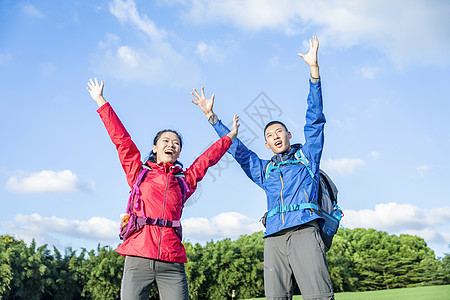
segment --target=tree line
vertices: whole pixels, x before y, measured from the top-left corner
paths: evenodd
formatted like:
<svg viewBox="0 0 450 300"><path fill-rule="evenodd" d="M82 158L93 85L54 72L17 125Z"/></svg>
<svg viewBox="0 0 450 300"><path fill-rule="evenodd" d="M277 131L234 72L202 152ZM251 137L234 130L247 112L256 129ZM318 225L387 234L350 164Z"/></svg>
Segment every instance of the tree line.
<svg viewBox="0 0 450 300"><path fill-rule="evenodd" d="M38 247L34 241L29 245L8 235L0 235L0 299L119 299L124 258L116 253L111 247L99 245L96 250L74 250L68 247L62 254L55 246L51 252L47 245ZM358 228L351 230L339 230L327 255L330 272L335 291L361 291L430 285L450 284L450 255L446 254L444 258L435 258L434 253L420 237L408 235L394 236L382 231ZM263 256L264 242L262 231L249 235L244 235L234 241L228 239L207 242L205 246L184 241L188 259L185 265L191 299L230 299L233 289L237 299L264 296L263 272ZM155 285L152 290L152 299L158 299L157 289Z"/></svg>

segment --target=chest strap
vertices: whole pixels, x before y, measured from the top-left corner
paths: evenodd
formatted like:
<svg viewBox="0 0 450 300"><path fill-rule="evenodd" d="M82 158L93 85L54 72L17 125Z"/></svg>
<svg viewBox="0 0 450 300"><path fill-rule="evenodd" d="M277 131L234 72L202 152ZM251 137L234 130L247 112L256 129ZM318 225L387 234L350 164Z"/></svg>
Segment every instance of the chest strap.
<svg viewBox="0 0 450 300"><path fill-rule="evenodd" d="M138 219L137 221L139 225L154 225L162 227L170 227L174 228L182 226L180 220L172 221L165 219L156 218L142 217L138 217Z"/></svg>
<svg viewBox="0 0 450 300"><path fill-rule="evenodd" d="M317 204L311 203L303 203L299 204L287 205L278 206L268 212L267 217L267 218L280 213L296 211L306 209L311 209L318 210L319 208Z"/></svg>

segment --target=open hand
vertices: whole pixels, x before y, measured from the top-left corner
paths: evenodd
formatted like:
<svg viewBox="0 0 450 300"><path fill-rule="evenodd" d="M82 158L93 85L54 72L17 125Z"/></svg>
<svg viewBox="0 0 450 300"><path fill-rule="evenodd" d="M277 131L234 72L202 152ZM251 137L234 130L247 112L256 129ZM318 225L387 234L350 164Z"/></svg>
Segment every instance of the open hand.
<svg viewBox="0 0 450 300"><path fill-rule="evenodd" d="M98 79L96 78L95 77L94 82L91 78L87 84L88 85L87 90L90 94L92 98L96 101L99 107L106 103L106 101L103 96L103 91L104 83L102 80L100 85L98 82Z"/></svg>
<svg viewBox="0 0 450 300"><path fill-rule="evenodd" d="M235 114L233 120L233 125L231 130L227 135L232 139L234 139L238 134L238 129L240 125L239 123L238 125L239 117L237 114Z"/></svg>
<svg viewBox="0 0 450 300"><path fill-rule="evenodd" d="M196 89L193 90L195 91L190 94L194 97L196 101L192 100L190 101L199 107L207 117L211 116L213 113L213 106L214 102L215 94L212 95L210 99L206 98L204 92L204 87L202 87L201 90L201 94L200 96Z"/></svg>
<svg viewBox="0 0 450 300"><path fill-rule="evenodd" d="M299 56L303 58L306 63L311 67L315 67L318 66L317 58L317 54L319 45L319 42L317 36L313 36L313 40L309 39L310 47L309 52L306 54L298 53Z"/></svg>

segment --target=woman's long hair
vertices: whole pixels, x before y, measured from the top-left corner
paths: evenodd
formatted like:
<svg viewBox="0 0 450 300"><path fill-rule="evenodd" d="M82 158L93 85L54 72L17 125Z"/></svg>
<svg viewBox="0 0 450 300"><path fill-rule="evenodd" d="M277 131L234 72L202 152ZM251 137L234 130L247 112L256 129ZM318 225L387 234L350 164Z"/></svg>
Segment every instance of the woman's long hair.
<svg viewBox="0 0 450 300"><path fill-rule="evenodd" d="M159 131L154 138L153 143L153 144L155 147L158 141L164 133L169 132L176 134L177 136L180 141L180 152L181 152L183 141L182 142L182 137L180 133L174 130L170 129L166 129ZM145 161L155 162L156 164L157 160L156 157L156 153L153 152L153 150L151 150ZM183 168L183 164L177 160L175 163L175 165L179 165L182 169Z"/></svg>

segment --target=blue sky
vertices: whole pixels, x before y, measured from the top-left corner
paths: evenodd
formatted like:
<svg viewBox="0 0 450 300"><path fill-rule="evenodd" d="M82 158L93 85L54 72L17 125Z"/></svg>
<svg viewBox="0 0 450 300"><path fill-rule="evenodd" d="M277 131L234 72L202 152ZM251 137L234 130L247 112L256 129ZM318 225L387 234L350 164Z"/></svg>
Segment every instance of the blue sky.
<svg viewBox="0 0 450 300"><path fill-rule="evenodd" d="M284 121L293 135L292 143L302 142L309 69L296 53L308 51L308 39L315 35L320 38L319 61L327 123L322 168L330 174L339 188L339 200L345 213L342 223L347 228L373 228L395 234L407 233L422 236L439 257L450 250L450 195L448 185L450 165L450 122L449 113L450 77L450 3L446 1L263 1L143 0L73 1L4 1L0 1L0 124L2 139L0 150L0 234L11 234L28 242L34 237L39 244L92 249L99 243L116 247L120 213L124 213L129 190L115 150L96 112L97 107L85 88L89 78L96 77L105 81L104 96L113 105L144 157L149 152L155 132L165 128L178 129L184 137L184 147L180 159L186 167L218 137L199 109L190 102L192 89L204 86L207 94L216 93L215 111L225 123L231 123L233 114L238 113L242 122L240 136L263 159L272 155L265 147L261 126L272 118ZM186 206L182 218L185 239L195 243L248 234L262 229L259 220L266 208L264 192L250 181L228 155L208 173Z"/></svg>

